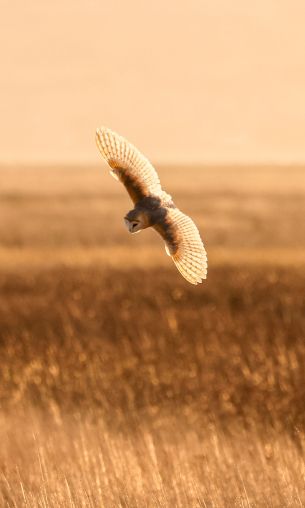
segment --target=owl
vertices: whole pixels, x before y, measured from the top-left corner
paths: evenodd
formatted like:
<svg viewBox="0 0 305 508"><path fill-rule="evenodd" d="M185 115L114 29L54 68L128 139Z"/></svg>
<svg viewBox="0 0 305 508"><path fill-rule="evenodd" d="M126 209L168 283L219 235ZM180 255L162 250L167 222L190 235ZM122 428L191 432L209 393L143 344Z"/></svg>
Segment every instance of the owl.
<svg viewBox="0 0 305 508"><path fill-rule="evenodd" d="M131 234L137 233L147 228L151 227L159 233L164 240L166 253L172 258L178 270L185 279L192 284L197 284L207 277L207 255L198 230L192 219L180 211L175 205L171 196L162 189L158 175L151 163L134 146L121 136L107 128L101 126L96 133L96 142L102 156L111 168L110 172L113 177L123 183L135 207L127 213L124 219L126 227Z"/></svg>

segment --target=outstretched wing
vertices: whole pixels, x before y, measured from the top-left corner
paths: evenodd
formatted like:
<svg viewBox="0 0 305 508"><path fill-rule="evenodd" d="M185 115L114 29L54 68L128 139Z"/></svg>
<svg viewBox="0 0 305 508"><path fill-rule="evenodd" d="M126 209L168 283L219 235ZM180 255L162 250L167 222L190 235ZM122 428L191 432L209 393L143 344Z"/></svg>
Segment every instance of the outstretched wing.
<svg viewBox="0 0 305 508"><path fill-rule="evenodd" d="M207 255L198 230L191 218L184 214L178 208L167 208L167 212L163 221L154 227L165 240L165 247L167 254L171 256L178 270L186 280L193 284L197 284L207 277Z"/></svg>
<svg viewBox="0 0 305 508"><path fill-rule="evenodd" d="M164 201L170 201L171 197L162 190L158 174L150 162L134 146L121 136L117 134L105 127L100 127L96 133L96 143L103 157L111 168L110 172L113 176L124 184L133 202L136 203L146 196L156 196L160 198Z"/></svg>

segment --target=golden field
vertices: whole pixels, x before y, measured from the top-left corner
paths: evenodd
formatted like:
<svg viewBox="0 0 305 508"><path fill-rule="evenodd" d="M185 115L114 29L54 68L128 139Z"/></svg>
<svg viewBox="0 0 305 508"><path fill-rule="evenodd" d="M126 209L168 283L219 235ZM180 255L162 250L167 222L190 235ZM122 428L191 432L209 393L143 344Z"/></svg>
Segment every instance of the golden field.
<svg viewBox="0 0 305 508"><path fill-rule="evenodd" d="M101 168L4 168L0 170L0 361L0 507L202 507L206 508L257 507L275 508L305 506L305 296L305 169L301 167L264 167L160 168L160 179L179 207L196 220L205 241L209 259L208 281L195 287L183 280L165 253L162 240L151 230L132 237L123 226L123 215L132 207L123 187L112 179L101 163Z"/></svg>

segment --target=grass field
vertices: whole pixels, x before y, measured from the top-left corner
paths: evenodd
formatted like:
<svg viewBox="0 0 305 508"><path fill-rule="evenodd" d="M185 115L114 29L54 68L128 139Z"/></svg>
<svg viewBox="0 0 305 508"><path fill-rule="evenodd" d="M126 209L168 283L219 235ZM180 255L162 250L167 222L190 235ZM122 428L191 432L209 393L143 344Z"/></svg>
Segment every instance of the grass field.
<svg viewBox="0 0 305 508"><path fill-rule="evenodd" d="M159 172L167 190L172 193L178 206L197 220L210 257L207 283L194 287L183 280L165 253L161 239L151 230L132 237L125 230L122 218L131 207L124 190L100 168L1 169L0 174L0 494L0 507L191 507L218 508L244 507L275 508L305 506L305 221L305 168L163 168Z"/></svg>

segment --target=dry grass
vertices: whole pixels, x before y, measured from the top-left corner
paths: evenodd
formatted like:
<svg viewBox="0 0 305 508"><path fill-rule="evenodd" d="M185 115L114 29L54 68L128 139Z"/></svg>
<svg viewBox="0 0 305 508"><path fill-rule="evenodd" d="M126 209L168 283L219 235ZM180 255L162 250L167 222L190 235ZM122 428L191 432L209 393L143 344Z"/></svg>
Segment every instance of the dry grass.
<svg viewBox="0 0 305 508"><path fill-rule="evenodd" d="M61 174L64 179L68 173L47 171L48 191L40 190L33 173L1 173L6 176L2 194L0 296L0 403L0 505L8 507L120 507L286 507L305 506L305 374L305 329L304 274L301 256L304 246L302 215L304 206L301 168L294 170L299 189L297 193L284 172L258 170L256 188L248 172L239 186L240 176L219 169L214 181L204 171L197 182L195 197L191 201L192 185L182 191L182 175L171 188L186 210L207 223L207 243L213 245L208 282L196 288L181 279L162 252L158 255L159 240L148 232L131 239L121 227L121 216L130 204L121 201L115 182L99 194L93 172L82 179L79 173L70 172L71 187L58 181ZM270 252L283 257L281 263L273 263ZM139 244L146 257L132 256ZM198 170L188 170L193 182ZM235 258L243 252L239 266ZM113 263L106 261L115 252ZM259 263L253 253L261 254ZM82 252L82 263L76 253Z"/></svg>
<svg viewBox="0 0 305 508"><path fill-rule="evenodd" d="M13 429L6 414L4 429L1 421L1 438L5 438L0 460L7 466L1 478L1 506L100 507L141 507L145 506L210 507L291 507L304 506L304 460L294 442L287 434L268 429L247 431L244 427L223 430L213 423L203 426L194 418L187 418L178 411L165 416L163 423L161 417L142 415L137 419L126 419L125 426L118 431L105 426L102 420L85 416L66 417L57 425L38 412L30 411L26 420L13 415Z"/></svg>
<svg viewBox="0 0 305 508"><path fill-rule="evenodd" d="M137 236L135 246L123 225L123 216L132 206L127 194L115 180L108 175L108 169L85 169L79 170L0 170L0 229L1 247L58 250L65 248L126 247L127 250L164 245L154 232L149 230ZM251 248L305 249L305 224L303 218L305 214L305 168L265 168L251 169L239 168L165 169L159 171L166 190L172 194L177 205L192 216L203 232L208 247L242 250ZM162 246L160 253L164 259Z"/></svg>

